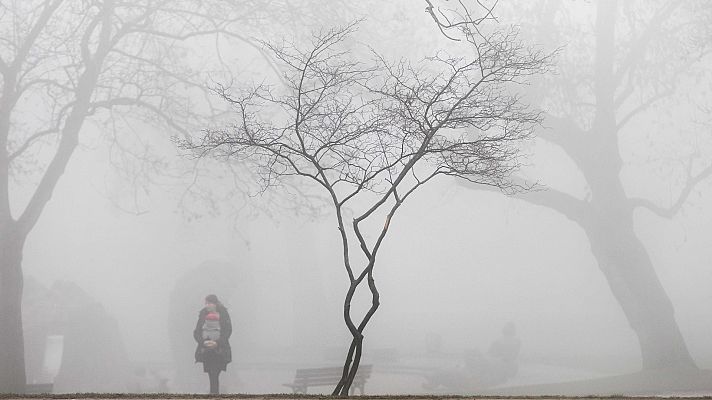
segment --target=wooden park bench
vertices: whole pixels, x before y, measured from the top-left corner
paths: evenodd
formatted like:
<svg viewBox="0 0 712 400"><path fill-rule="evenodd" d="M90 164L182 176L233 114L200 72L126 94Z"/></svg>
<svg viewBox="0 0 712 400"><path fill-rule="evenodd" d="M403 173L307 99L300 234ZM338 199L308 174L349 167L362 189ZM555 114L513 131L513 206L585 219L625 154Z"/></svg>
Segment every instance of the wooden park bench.
<svg viewBox="0 0 712 400"><path fill-rule="evenodd" d="M294 382L289 384L282 384L285 386L291 387L294 394L298 393L307 394L308 387L329 386L335 387L342 377L343 367L327 367L324 368L297 369L295 375ZM371 374L372 369L372 365L360 365L350 389L350 394L353 394L354 389L358 388L362 396L364 393L364 387Z"/></svg>

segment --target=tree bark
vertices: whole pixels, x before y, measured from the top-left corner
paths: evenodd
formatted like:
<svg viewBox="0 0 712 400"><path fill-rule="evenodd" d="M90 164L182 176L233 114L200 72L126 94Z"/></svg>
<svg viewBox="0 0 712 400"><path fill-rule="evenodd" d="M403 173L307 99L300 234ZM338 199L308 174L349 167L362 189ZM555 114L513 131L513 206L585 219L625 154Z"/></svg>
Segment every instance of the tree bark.
<svg viewBox="0 0 712 400"><path fill-rule="evenodd" d="M596 111L591 132L585 138L587 153L570 154L582 170L592 195L589 211L581 222L590 242L592 252L605 276L614 296L621 306L639 341L643 369L674 368L696 368L675 319L673 306L655 271L647 251L635 232L633 210L620 178L623 163L619 147L615 95L617 86L615 82L616 22L618 15L618 0L603 0L597 3L595 60L594 67L594 93L596 101Z"/></svg>
<svg viewBox="0 0 712 400"><path fill-rule="evenodd" d="M98 76L99 68L93 67L84 72L79 82L77 100L63 128L58 148L27 205L16 222L12 217L9 204L9 163L7 153L7 139L9 131L9 117L0 106L0 185L0 393L24 393L26 381L24 357L24 344L21 306L23 286L22 253L26 237L36 224L41 215L78 144L78 136L89 108L90 98Z"/></svg>
<svg viewBox="0 0 712 400"><path fill-rule="evenodd" d="M592 252L615 298L618 302L638 339L643 369L697 369L674 317L674 308L656 273L647 250L635 232L634 213L636 203L627 196L620 177L623 163L619 147L620 129L615 95L620 88L616 79L617 65L616 22L619 15L618 0L600 0L596 2L595 45L592 94L595 99L595 111L591 128L581 127L571 116L549 117L544 123L554 129L541 131L539 137L560 147L576 165L583 174L590 193L585 200L554 189L520 193L517 197L534 204L555 210L580 226L587 236ZM482 185L466 185L481 190ZM576 86L571 82L571 91L575 92Z"/></svg>
<svg viewBox="0 0 712 400"><path fill-rule="evenodd" d="M606 278L612 293L620 305L639 342L643 370L667 368L697 369L675 319L673 306L655 271L651 260L646 249L634 231L633 209L627 209L623 212L608 211L602 212L593 212L589 221L583 228L589 240L592 253Z"/></svg>
<svg viewBox="0 0 712 400"><path fill-rule="evenodd" d="M556 190L526 192L518 195L522 200L557 211L579 226L587 236L592 253L612 292L638 339L643 369L697 369L696 365L690 354L675 318L673 305L659 279L647 250L635 231L634 208L631 202L625 195L617 173L599 164L598 168L584 169L589 181L598 183L591 186L592 199L588 201L576 199Z"/></svg>
<svg viewBox="0 0 712 400"><path fill-rule="evenodd" d="M333 396L339 395L340 396L348 396L360 362L362 341L364 337L353 337L347 354L342 373L342 377L332 392Z"/></svg>
<svg viewBox="0 0 712 400"><path fill-rule="evenodd" d="M351 304L355 291L359 285L363 283L362 279L353 280L345 299L344 310L344 316L345 322L352 336L352 340L348 350L342 373L342 377L331 394L333 395L348 396L359 367L361 360L364 336L363 331L368 323L379 307L380 303L380 295L376 287L375 282L371 273L367 273L366 278L367 283L372 296L371 306L358 327L354 326L351 316ZM372 258L367 269L372 271L372 267L375 262L375 258Z"/></svg>
<svg viewBox="0 0 712 400"><path fill-rule="evenodd" d="M0 393L24 393L26 381L24 353L24 341L22 325L22 309L23 275L21 266L25 235L18 231L16 223L9 221L3 221L0 227Z"/></svg>
<svg viewBox="0 0 712 400"><path fill-rule="evenodd" d="M361 330L357 328L353 323L351 315L351 304L354 294L361 282L354 281L347 292L344 305L344 320L352 336L352 340L349 347L342 372L342 377L333 390L332 395L336 395L347 396L352 384L360 362L361 348L363 337Z"/></svg>
<svg viewBox="0 0 712 400"><path fill-rule="evenodd" d="M17 74L6 73L3 77L3 91L0 103L0 393L24 393L26 381L22 316L23 275L21 266L23 249L26 235L11 216L9 189L10 163L7 149L10 127L10 113L15 104L16 96L13 89Z"/></svg>

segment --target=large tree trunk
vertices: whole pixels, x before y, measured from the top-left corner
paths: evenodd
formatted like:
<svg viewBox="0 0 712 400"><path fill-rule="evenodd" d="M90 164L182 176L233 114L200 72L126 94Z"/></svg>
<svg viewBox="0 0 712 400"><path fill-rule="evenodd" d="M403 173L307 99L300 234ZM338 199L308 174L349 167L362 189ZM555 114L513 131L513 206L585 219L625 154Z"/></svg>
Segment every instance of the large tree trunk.
<svg viewBox="0 0 712 400"><path fill-rule="evenodd" d="M0 393L24 393L26 381L24 353L24 342L22 324L22 308L23 276L21 266L22 254L25 238L16 228L16 224L5 221L0 228Z"/></svg>
<svg viewBox="0 0 712 400"><path fill-rule="evenodd" d="M80 78L77 87L77 98L64 124L57 150L24 210L16 221L11 217L9 189L10 164L7 149L7 139L9 135L10 119L7 111L12 108L0 101L0 392L11 392L22 393L26 384L22 316L21 307L23 286L22 259L22 252L27 235L38 221L68 163L78 144L79 132L88 113L92 93L98 78L102 60L97 58L87 68ZM102 35L106 35L104 31L111 28L102 27ZM103 38L105 44L109 38Z"/></svg>
<svg viewBox="0 0 712 400"><path fill-rule="evenodd" d="M688 350L675 319L673 306L658 278L647 251L635 233L633 223L632 210L628 210L624 216L613 212L596 215L596 221L586 225L585 230L590 242L592 252L611 289L627 318L639 341L643 369L678 368L697 368Z"/></svg>
<svg viewBox="0 0 712 400"><path fill-rule="evenodd" d="M635 232L633 204L627 195L620 177L623 166L619 145L620 126L619 117L621 104L617 104L618 95L623 88L620 84L619 65L624 56L620 54L616 37L616 22L619 17L619 0L600 0L594 3L596 8L595 39L593 74L594 118L590 127L580 126L573 114L562 117L551 116L547 123L553 125L554 130L542 130L539 136L561 147L582 172L589 190L588 199L581 199L555 189L522 193L518 196L531 203L553 209L578 224L587 235L592 253L639 341L643 369L674 368L697 368L688 350L675 319L673 305L659 280L647 251ZM573 94L583 86L573 80L568 90ZM548 12L547 28L554 23L552 13ZM581 81L589 81L584 71ZM551 2L551 6L558 7L558 2ZM582 98L581 103L590 101Z"/></svg>
<svg viewBox="0 0 712 400"><path fill-rule="evenodd" d="M673 306L658 278L647 251L635 233L633 211L620 178L623 163L619 147L619 130L616 101L616 23L619 5L617 0L602 0L597 3L595 60L594 67L594 93L596 101L596 109L591 133L585 137L587 151L575 157L585 176L592 194L589 212L583 223L591 245L592 252L608 282L613 294L621 306L639 341L643 369L674 368L696 368L675 320Z"/></svg>

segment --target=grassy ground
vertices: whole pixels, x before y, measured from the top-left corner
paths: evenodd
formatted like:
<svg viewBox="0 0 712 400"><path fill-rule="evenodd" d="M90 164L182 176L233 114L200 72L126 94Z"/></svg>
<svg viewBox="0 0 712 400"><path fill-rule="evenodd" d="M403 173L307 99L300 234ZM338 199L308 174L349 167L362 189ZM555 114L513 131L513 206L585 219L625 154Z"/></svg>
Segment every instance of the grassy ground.
<svg viewBox="0 0 712 400"><path fill-rule="evenodd" d="M704 397L709 398L712 393L712 371L708 370L650 370L633 373L588 380L514 387L490 390L482 393L509 396L544 396L550 394L569 396L585 396L596 393L614 394L624 396L647 396L684 397Z"/></svg>
<svg viewBox="0 0 712 400"><path fill-rule="evenodd" d="M509 399L560 400L574 399L579 400L624 399L633 398L637 400L652 399L703 399L712 400L712 370L658 370L640 372L595 379L547 384L495 388L473 391L480 394L472 396L430 395L380 395L350 396L349 398L364 400L448 400ZM229 394L221 395L158 393L141 394L131 393L66 393L64 394L36 394L30 395L0 394L1 400L24 399L114 399L120 400L161 399L216 399L275 400L304 400L333 399L337 397L321 395L274 394L255 395L251 394ZM608 393L614 395L594 396L590 393Z"/></svg>
<svg viewBox="0 0 712 400"><path fill-rule="evenodd" d="M256 400L292 400L350 399L365 400L495 400L501 399L542 400L608 400L633 399L637 400L670 399L684 399L688 400L699 399L712 399L712 396L584 396L458 396L411 396L393 395L335 397L322 395L269 394L261 395L239 394L224 394L220 395L159 393L143 394L121 393L68 393L64 394L38 394L30 395L0 394L0 399L8 400L17 399L57 399L61 400L96 399L119 399L123 400L142 399L233 399Z"/></svg>

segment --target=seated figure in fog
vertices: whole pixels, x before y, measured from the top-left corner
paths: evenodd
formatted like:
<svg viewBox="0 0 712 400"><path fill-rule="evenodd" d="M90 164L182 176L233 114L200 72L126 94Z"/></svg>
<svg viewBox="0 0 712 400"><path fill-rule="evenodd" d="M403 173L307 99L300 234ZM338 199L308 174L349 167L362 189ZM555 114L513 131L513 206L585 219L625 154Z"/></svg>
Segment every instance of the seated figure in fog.
<svg viewBox="0 0 712 400"><path fill-rule="evenodd" d="M503 383L507 380L512 378L516 375L518 368L517 359L520 351L521 343L516 334L516 327L512 322L508 322L501 331L502 335L491 344L487 354L489 358L490 364L493 374L493 384Z"/></svg>
<svg viewBox="0 0 712 400"><path fill-rule="evenodd" d="M517 360L521 345L520 341L516 334L516 329L514 324L510 322L503 327L501 336L492 342L486 354L475 349L464 352L464 366L455 369L438 371L425 378L427 382L423 385L425 389L434 390L442 388L452 391L465 391L494 386L504 383L515 376L518 369Z"/></svg>

